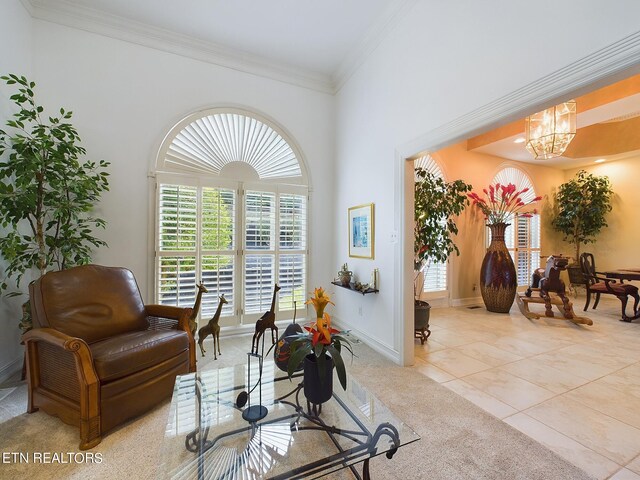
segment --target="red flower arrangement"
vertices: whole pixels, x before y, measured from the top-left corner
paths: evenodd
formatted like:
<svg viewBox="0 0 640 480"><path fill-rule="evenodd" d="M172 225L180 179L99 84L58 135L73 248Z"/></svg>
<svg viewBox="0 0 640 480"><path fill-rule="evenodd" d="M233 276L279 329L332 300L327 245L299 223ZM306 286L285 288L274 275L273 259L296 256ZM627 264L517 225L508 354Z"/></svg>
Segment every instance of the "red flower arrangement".
<svg viewBox="0 0 640 480"><path fill-rule="evenodd" d="M530 217L534 214L538 214L537 209L530 211L523 211L523 208L536 202L542 199L541 195L525 203L521 195L529 191L528 187L518 191L517 192L515 184L502 185L496 182L496 185L489 185L488 189L483 189L486 199L481 197L475 192L468 194L473 204L479 208L485 216L488 224L507 223L512 216L516 213L521 216Z"/></svg>

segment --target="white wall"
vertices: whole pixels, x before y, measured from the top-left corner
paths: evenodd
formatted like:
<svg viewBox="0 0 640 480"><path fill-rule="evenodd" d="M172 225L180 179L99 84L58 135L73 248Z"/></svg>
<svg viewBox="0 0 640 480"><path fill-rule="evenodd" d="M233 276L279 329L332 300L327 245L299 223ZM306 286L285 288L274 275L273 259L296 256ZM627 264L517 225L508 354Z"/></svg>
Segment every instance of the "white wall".
<svg viewBox="0 0 640 480"><path fill-rule="evenodd" d="M74 111L73 121L81 137L90 159L110 161L110 191L104 194L97 212L108 222L106 231L98 231L98 236L108 242L109 247L98 251L93 258L99 264L125 266L133 270L146 300L151 300L153 253L149 248L148 228L150 220L148 175L163 137L175 123L188 114L203 108L225 105L245 106L271 117L290 134L299 146L307 165L312 189L310 207L310 238L313 251L310 268L310 286L323 284L332 277L333 269L325 259L332 257L334 225L324 212L333 210L334 97L276 81L47 22L31 19L16 0L8 11L3 7L0 17L0 71L27 73L37 83L36 94L45 111L55 112L60 107ZM0 368L21 357L16 302L2 304L0 352ZM0 113L6 117L8 106L3 95ZM33 51L33 72L30 67Z"/></svg>
<svg viewBox="0 0 640 480"><path fill-rule="evenodd" d="M617 2L541 0L535 4L505 1L477 2L472 0L452 2L424 0L416 2L371 55L341 89L337 96L336 145L336 217L338 226L335 242L336 257L332 263L337 266L347 260L346 212L349 206L372 202L376 204L376 257L374 261L350 259L349 265L355 273L365 275L374 266L380 267L381 293L364 297L346 292L336 292L336 316L345 324L366 334L375 345L400 361L402 338L398 338L397 325L405 319L394 318L395 307L402 299L401 293L394 292L395 254L400 245L391 243L392 232L398 227L402 212L396 206L396 152L411 141L478 107L486 104L636 31L640 3L630 0Z"/></svg>
<svg viewBox="0 0 640 480"><path fill-rule="evenodd" d="M334 100L332 96L145 47L42 21L35 21L35 76L40 86L39 91L41 101L52 108L64 107L74 110L74 121L90 158L110 160L110 191L104 194L99 210L108 223L106 231L98 233L109 243L109 248L99 250L95 257L97 263L125 266L132 269L146 298L150 299L152 283L147 271L153 263L153 254L148 247L148 175L163 137L175 123L188 114L203 108L224 105L246 106L272 118L289 132L301 148L309 169L312 188L310 237L313 245L310 282L313 286L332 275L325 259L331 256L333 226L321 212L332 207L333 198L330 186L333 175L333 132Z"/></svg>
<svg viewBox="0 0 640 480"><path fill-rule="evenodd" d="M19 0L3 0L0 10L0 75L5 75L9 73L30 77L32 72L32 19L22 5ZM22 354L23 350L19 343L20 335L18 324L21 314L20 306L28 297L20 297L8 298L4 295L0 299L0 383L21 365ZM0 87L0 128L4 129L5 123L15 110L13 103L9 98L15 91L1 82Z"/></svg>

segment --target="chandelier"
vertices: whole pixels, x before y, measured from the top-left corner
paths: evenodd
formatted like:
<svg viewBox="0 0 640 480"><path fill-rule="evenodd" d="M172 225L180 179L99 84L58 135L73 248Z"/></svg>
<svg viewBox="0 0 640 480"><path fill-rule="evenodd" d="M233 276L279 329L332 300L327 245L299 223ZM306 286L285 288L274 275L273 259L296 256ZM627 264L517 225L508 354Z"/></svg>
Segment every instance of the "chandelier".
<svg viewBox="0 0 640 480"><path fill-rule="evenodd" d="M526 149L537 159L548 159L562 155L574 137L576 132L576 102L571 100L526 117L525 121L526 141Z"/></svg>

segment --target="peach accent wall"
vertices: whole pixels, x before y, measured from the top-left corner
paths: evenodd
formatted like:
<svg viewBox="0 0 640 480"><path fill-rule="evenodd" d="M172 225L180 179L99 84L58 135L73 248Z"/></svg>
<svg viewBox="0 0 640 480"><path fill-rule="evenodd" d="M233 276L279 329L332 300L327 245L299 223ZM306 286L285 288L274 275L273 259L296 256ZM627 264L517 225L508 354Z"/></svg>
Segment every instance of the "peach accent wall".
<svg viewBox="0 0 640 480"><path fill-rule="evenodd" d="M514 166L523 170L529 175L537 194L544 197L537 208L542 212L541 233L541 252L543 256L558 252L557 248L561 243L556 233L551 230L548 218L550 206L549 197L555 187L563 182L565 177L563 171L558 169L513 161L508 161L500 157L467 151L464 142L443 149L431 155L439 162L448 181L461 179L473 186L475 191L479 193L490 184L498 171L507 166ZM450 297L453 302L480 296L479 285L479 272L485 252L485 230L482 214L473 207L469 207L460 217L458 222L459 232L456 241L461 253L459 257L453 256L450 260ZM474 284L479 286L473 291Z"/></svg>
<svg viewBox="0 0 640 480"><path fill-rule="evenodd" d="M611 269L630 267L640 268L640 226L637 221L639 217L640 199L640 189L638 183L640 179L640 154L626 159L598 164L581 168L593 174L609 176L614 194L612 202L613 209L609 214L607 218L608 227L605 227L598 237L596 243L581 246L581 252L587 251L594 254L598 270ZM564 172L565 181L571 179L579 169L572 169ZM565 247L568 252L570 247Z"/></svg>

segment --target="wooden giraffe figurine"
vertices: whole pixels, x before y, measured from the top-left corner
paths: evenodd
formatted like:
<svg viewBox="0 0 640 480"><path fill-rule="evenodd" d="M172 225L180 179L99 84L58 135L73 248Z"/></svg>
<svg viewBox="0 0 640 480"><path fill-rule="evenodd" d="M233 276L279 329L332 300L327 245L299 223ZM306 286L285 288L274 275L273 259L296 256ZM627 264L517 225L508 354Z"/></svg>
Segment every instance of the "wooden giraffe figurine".
<svg viewBox="0 0 640 480"><path fill-rule="evenodd" d="M198 315L201 303L202 294L208 292L202 281L196 285L198 291L195 303L192 309L192 313L188 320L189 326L193 337L195 338L197 328L197 324L196 320Z"/></svg>
<svg viewBox="0 0 640 480"><path fill-rule="evenodd" d="M256 321L255 331L252 342L252 353L257 355L259 341L267 328L271 329L272 339L272 344L276 343L278 336L278 329L275 323L275 307L276 293L281 289L276 283L274 289L271 307L269 311L265 312L261 318Z"/></svg>
<svg viewBox="0 0 640 480"><path fill-rule="evenodd" d="M213 317L209 320L208 324L199 329L198 334L198 342L203 358L206 351L204 348L203 343L206 337L211 333L214 343L214 360L217 360L216 347L218 355L221 355L220 348L220 342L219 335L220 331L219 320L222 308L222 305L229 303L224 297L223 293L219 298L219 303L216 311Z"/></svg>

